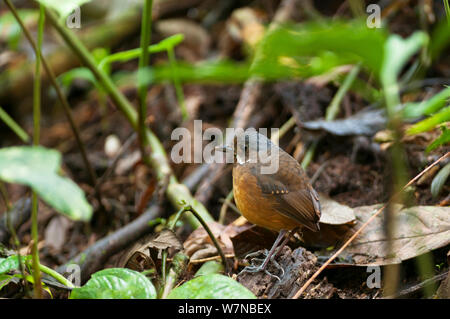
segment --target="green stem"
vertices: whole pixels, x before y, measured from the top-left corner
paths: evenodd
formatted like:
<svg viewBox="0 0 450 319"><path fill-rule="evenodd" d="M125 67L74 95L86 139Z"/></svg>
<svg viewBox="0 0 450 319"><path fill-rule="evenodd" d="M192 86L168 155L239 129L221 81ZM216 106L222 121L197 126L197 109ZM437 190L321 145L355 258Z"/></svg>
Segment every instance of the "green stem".
<svg viewBox="0 0 450 319"><path fill-rule="evenodd" d="M30 138L26 132L8 115L4 109L0 107L0 118L24 143L29 143L27 142L31 139Z"/></svg>
<svg viewBox="0 0 450 319"><path fill-rule="evenodd" d="M227 269L226 259L224 254L216 238L215 237L207 224L196 210L191 206L186 206L184 210L185 211L190 211L198 220L204 228L208 234L217 250L220 256L225 269Z"/></svg>
<svg viewBox="0 0 450 319"><path fill-rule="evenodd" d="M75 287L72 282L71 282L62 275L54 270L44 265L40 264L40 270L48 275L49 275L54 278L60 283L66 286L71 288L75 288Z"/></svg>
<svg viewBox="0 0 450 319"><path fill-rule="evenodd" d="M105 90L116 105L136 131L138 130L138 124L136 111L130 103L114 84L108 75L103 71L98 68L95 61L90 53L77 37L60 22L53 12L47 9L47 17L53 26L63 38L66 43L86 67L88 67L97 79L103 86ZM165 180L166 176L169 175L169 183L166 194L173 205L178 209L183 206L179 204L182 200L193 206L197 210L204 220L210 221L214 220L204 206L193 198L186 186L179 183L173 174L163 146L157 137L150 129L146 128L146 141L150 146L152 151L150 155L150 163L156 174L158 181ZM197 228L199 224L197 220L191 216L187 215L188 220L193 228Z"/></svg>
<svg viewBox="0 0 450 319"><path fill-rule="evenodd" d="M147 112L146 101L148 85L144 79L143 73L149 64L149 53L147 49L150 44L151 38L152 4L153 0L145 0L142 16L141 37L140 43L141 53L139 61L138 80L138 94L139 98L138 119L138 124L139 142L142 159L146 160L148 159L145 153L145 140L146 130L145 121ZM149 164L147 160L147 164Z"/></svg>
<svg viewBox="0 0 450 319"><path fill-rule="evenodd" d="M167 254L167 249L166 248L162 253L162 266L161 264L162 272L162 281L165 285L166 281L166 264L168 252ZM173 231L176 224L185 210L185 207L184 207L180 209L172 220L171 220L169 225L168 228Z"/></svg>
<svg viewBox="0 0 450 319"><path fill-rule="evenodd" d="M40 10L38 26L36 60L36 61L33 96L33 125L34 129L33 136L33 145L39 145L40 137L41 100L41 51L44 27L45 19L45 13L43 5L39 5ZM38 201L36 193L32 190L32 207L31 220L32 224L31 229L31 234L33 242L32 247L32 263L34 283L34 294L35 298L42 299L42 289L40 267L38 247Z"/></svg>
<svg viewBox="0 0 450 319"><path fill-rule="evenodd" d="M325 118L327 121L331 121L335 119L339 112L339 106L343 98L353 83L356 77L360 70L360 65L355 65L346 77L344 81L333 98L330 104L327 109Z"/></svg>

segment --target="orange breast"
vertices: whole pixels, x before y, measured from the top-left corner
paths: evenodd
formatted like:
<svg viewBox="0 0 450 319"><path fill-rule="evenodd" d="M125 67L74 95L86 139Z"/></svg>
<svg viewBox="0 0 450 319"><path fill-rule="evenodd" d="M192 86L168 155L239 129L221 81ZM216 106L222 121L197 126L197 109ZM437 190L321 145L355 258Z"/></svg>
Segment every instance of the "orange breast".
<svg viewBox="0 0 450 319"><path fill-rule="evenodd" d="M246 219L252 223L265 228L279 232L281 229L290 230L301 225L295 221L281 214L272 208L272 201L269 196L264 196L257 183L256 177L251 173L249 169L241 165L236 165L233 168L233 190L235 201L239 210Z"/></svg>

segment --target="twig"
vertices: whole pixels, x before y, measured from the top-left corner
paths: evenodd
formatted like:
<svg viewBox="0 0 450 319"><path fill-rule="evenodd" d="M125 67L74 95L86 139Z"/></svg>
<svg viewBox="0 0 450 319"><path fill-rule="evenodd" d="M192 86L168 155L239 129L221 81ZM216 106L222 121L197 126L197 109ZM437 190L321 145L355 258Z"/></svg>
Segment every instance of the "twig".
<svg viewBox="0 0 450 319"><path fill-rule="evenodd" d="M225 256L217 240L207 224L202 218L196 211L193 207L189 206L185 206L185 211L189 211L193 213L193 214L199 221L208 234L217 250L221 258L225 270L227 269L227 265Z"/></svg>
<svg viewBox="0 0 450 319"><path fill-rule="evenodd" d="M432 285L435 283L443 280L448 276L449 272L447 271L448 272L441 273L419 283L404 289L400 291L394 295L384 297L384 299L392 299L402 297L404 297L422 289L427 286Z"/></svg>
<svg viewBox="0 0 450 319"><path fill-rule="evenodd" d="M450 151L445 154L420 173L408 182L398 193L393 195L385 205L384 205L371 216L351 237L345 242L343 246L324 263L298 291L293 297L293 299L299 298L307 288L322 271L341 253L342 253L347 246L385 209L396 197L408 187L414 183L422 176L433 167L446 158L450 156Z"/></svg>

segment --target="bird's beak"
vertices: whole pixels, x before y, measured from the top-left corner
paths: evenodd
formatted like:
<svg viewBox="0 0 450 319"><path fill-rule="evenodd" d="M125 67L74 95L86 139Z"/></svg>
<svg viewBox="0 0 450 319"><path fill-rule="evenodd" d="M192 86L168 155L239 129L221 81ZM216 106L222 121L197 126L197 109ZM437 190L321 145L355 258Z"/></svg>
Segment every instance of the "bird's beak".
<svg viewBox="0 0 450 319"><path fill-rule="evenodd" d="M227 145L219 145L221 146L216 146L215 149L217 151L225 152L225 153L229 151L233 151L233 148L231 146Z"/></svg>

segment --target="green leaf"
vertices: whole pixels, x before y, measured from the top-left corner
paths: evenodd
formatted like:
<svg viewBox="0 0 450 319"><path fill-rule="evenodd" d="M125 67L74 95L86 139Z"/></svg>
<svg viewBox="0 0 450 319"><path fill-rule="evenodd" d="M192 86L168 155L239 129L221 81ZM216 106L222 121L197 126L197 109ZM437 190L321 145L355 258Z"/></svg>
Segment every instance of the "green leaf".
<svg viewBox="0 0 450 319"><path fill-rule="evenodd" d="M123 51L104 57L99 63L99 68L106 71L109 65L114 62L126 62L140 57L142 50L141 48L134 49ZM166 51L173 48L184 40L184 34L175 34L175 35L168 37L156 44L150 45L148 48L149 53L156 53Z"/></svg>
<svg viewBox="0 0 450 319"><path fill-rule="evenodd" d="M19 260L17 255L13 255L5 259L6 258L0 258L0 274L4 274L13 270L15 270L19 269L20 265L19 264ZM30 259L30 256L22 256L22 261L24 262L28 259Z"/></svg>
<svg viewBox="0 0 450 319"><path fill-rule="evenodd" d="M387 37L385 31L378 29L369 29L363 21L352 21L348 23L338 22L329 20L322 23L307 23L291 25L283 25L268 31L257 48L254 60L239 63L228 61L207 61L193 65L184 63L177 63L177 72L181 82L214 83L238 83L246 81L249 77L258 77L268 81L287 78L309 77L313 75L322 74L339 65L350 64L362 62L364 66L378 75L383 58L383 49ZM155 66L148 76L151 83L172 79L172 70L170 65Z"/></svg>
<svg viewBox="0 0 450 319"><path fill-rule="evenodd" d="M83 287L73 289L70 296L70 299L156 299L156 291L153 285L149 279L138 272L124 268L111 268L102 270L92 275L92 277Z"/></svg>
<svg viewBox="0 0 450 319"><path fill-rule="evenodd" d="M85 3L90 2L90 0L35 0L38 2L42 4L47 7L51 8L57 11L59 15L63 18L65 18L71 14L75 9Z"/></svg>
<svg viewBox="0 0 450 319"><path fill-rule="evenodd" d="M427 147L426 152L429 152L443 145L450 143L450 130L448 129L444 126L442 126L441 129L442 129L442 133L440 137L439 137L434 141Z"/></svg>
<svg viewBox="0 0 450 319"><path fill-rule="evenodd" d="M406 39L401 38L399 35L394 34L390 35L385 46L383 62L380 75L382 83L386 83L388 84L395 83L401 71L410 58L423 46L428 43L428 37L424 32L418 31Z"/></svg>
<svg viewBox="0 0 450 319"><path fill-rule="evenodd" d="M68 71L62 74L58 77L62 84L65 88L68 88L76 78L82 79L88 81L93 85L97 85L97 82L95 77L89 69L84 67L78 67L80 68L75 68Z"/></svg>
<svg viewBox="0 0 450 319"><path fill-rule="evenodd" d="M217 274L212 274L208 275L197 277L174 289L171 292L168 296L168 299L256 299L253 293L236 281L226 276Z"/></svg>
<svg viewBox="0 0 450 319"><path fill-rule="evenodd" d="M74 220L82 220L86 221L90 219L92 214L92 208L86 200L83 191L71 180L57 174L61 163L61 154L57 151L38 146L32 147L24 146L22 147L12 147L0 149L0 179L10 183L16 183L26 185L30 187L48 204L56 210Z"/></svg>
<svg viewBox="0 0 450 319"><path fill-rule="evenodd" d="M434 128L438 125L445 122L450 121L450 106L448 106L440 112L414 125L407 130L407 134L412 135L427 131L428 131Z"/></svg>
<svg viewBox="0 0 450 319"><path fill-rule="evenodd" d="M0 290L10 282L15 279L15 277L10 275L0 274Z"/></svg>
<svg viewBox="0 0 450 319"><path fill-rule="evenodd" d="M447 164L447 165L443 167L433 179L431 186L431 192L433 197L437 197L442 189L447 179L450 174L450 163Z"/></svg>
<svg viewBox="0 0 450 319"><path fill-rule="evenodd" d="M429 115L434 113L438 111L442 108L447 104L450 97L450 87L448 87L441 91L429 99L421 102L409 103L404 107L403 113L404 117L410 118L414 118L419 117L423 115Z"/></svg>

